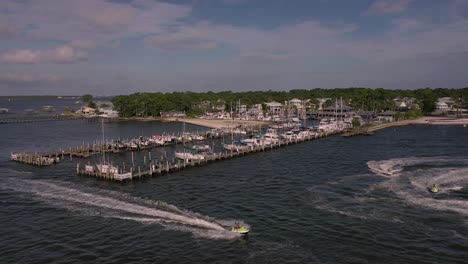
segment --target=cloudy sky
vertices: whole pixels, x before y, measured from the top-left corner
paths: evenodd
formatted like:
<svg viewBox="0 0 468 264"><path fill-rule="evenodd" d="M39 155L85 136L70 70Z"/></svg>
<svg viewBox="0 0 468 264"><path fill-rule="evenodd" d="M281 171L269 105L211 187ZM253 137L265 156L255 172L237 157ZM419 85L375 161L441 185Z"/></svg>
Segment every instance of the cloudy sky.
<svg viewBox="0 0 468 264"><path fill-rule="evenodd" d="M345 87L357 86L412 89L422 87L468 87L468 0L165 0L0 0L0 95L41 94L78 94L112 95L146 91L213 91L278 90Z"/></svg>

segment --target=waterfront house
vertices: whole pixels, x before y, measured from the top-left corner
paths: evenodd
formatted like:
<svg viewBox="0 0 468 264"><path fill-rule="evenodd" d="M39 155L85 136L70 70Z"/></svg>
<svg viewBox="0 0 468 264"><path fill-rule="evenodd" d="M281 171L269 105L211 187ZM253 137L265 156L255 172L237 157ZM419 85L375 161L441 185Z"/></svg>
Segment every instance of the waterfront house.
<svg viewBox="0 0 468 264"><path fill-rule="evenodd" d="M89 107L85 106L86 107L82 107L80 111L81 113L86 114L92 114L96 113L97 110L94 108Z"/></svg>
<svg viewBox="0 0 468 264"><path fill-rule="evenodd" d="M288 101L289 105L296 108L297 109L302 109L303 101L299 99L295 98L292 99Z"/></svg>
<svg viewBox="0 0 468 264"><path fill-rule="evenodd" d="M356 115L355 110L353 107L344 104L340 106L341 105L330 106L325 108L317 113L318 118L334 118L336 117L340 119L345 118L352 118Z"/></svg>
<svg viewBox="0 0 468 264"><path fill-rule="evenodd" d="M185 112L181 111L171 110L173 111L170 111L160 112L161 117L172 117L181 118L185 118L186 116Z"/></svg>
<svg viewBox="0 0 468 264"><path fill-rule="evenodd" d="M409 110L418 108L416 104L416 100L415 98L407 97L395 97L397 98L393 99L395 107L400 111L407 111Z"/></svg>
<svg viewBox="0 0 468 264"><path fill-rule="evenodd" d="M362 120L372 121L376 119L377 117L377 115L375 111L362 111L362 110L357 112L357 115L360 116Z"/></svg>
<svg viewBox="0 0 468 264"><path fill-rule="evenodd" d="M377 119L381 121L393 122L395 119L396 112L394 111L386 111L377 114Z"/></svg>
<svg viewBox="0 0 468 264"><path fill-rule="evenodd" d="M274 101L272 102L265 103L268 108L268 112L272 115L281 115L283 111L283 104Z"/></svg>
<svg viewBox="0 0 468 264"><path fill-rule="evenodd" d="M241 113L241 114L246 112L247 110L247 105L241 105L240 104L239 113Z"/></svg>
<svg viewBox="0 0 468 264"><path fill-rule="evenodd" d="M323 104L327 102L329 100L331 100L331 98L316 98L316 100L317 100L319 104L318 109L319 111L323 110Z"/></svg>

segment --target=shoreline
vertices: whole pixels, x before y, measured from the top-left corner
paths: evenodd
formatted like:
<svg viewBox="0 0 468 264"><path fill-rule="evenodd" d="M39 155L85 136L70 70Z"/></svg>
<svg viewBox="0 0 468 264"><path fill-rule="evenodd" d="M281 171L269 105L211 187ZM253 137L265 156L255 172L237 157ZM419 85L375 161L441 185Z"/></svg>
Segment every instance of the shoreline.
<svg viewBox="0 0 468 264"><path fill-rule="evenodd" d="M264 126L270 124L267 121L247 120L213 119L191 118L179 118L171 117L167 118L161 117L120 117L113 119L116 121L136 121L149 122L153 121L166 122L183 122L208 128L226 128L235 127L240 125L249 126ZM368 128L368 131L376 131L391 127L393 127L419 124L426 125L461 125L468 126L468 118L458 118L438 117L424 116L416 119L404 120L372 126Z"/></svg>
<svg viewBox="0 0 468 264"><path fill-rule="evenodd" d="M226 128L235 127L240 125L249 126L263 126L269 123L265 121L247 120L241 120L219 119L212 119L190 118L163 118L163 122L183 122L204 127L216 129L219 128Z"/></svg>
<svg viewBox="0 0 468 264"><path fill-rule="evenodd" d="M468 126L468 118L458 118L460 119L455 118L439 117L424 116L416 119L404 120L388 123L383 124L375 126L368 128L368 131L374 132L380 130L387 128L400 126L413 125L459 125Z"/></svg>

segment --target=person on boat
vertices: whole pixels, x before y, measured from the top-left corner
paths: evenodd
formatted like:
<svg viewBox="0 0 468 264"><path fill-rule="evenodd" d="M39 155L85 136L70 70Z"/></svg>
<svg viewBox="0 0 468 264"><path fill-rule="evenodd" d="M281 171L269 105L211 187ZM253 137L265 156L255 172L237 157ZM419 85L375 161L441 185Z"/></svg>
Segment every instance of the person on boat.
<svg viewBox="0 0 468 264"><path fill-rule="evenodd" d="M240 227L239 223L236 222L234 226L235 229L239 229Z"/></svg>
<svg viewBox="0 0 468 264"><path fill-rule="evenodd" d="M431 192L438 192L438 188L435 183L434 185L433 183L432 189L431 187Z"/></svg>

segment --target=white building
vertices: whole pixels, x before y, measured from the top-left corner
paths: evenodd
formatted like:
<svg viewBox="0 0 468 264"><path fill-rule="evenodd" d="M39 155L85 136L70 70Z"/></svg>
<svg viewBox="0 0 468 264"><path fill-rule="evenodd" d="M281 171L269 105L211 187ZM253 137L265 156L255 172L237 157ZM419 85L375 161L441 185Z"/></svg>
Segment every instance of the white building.
<svg viewBox="0 0 468 264"><path fill-rule="evenodd" d="M278 102L273 101L273 102L266 103L266 105L268 108L268 112L269 112L274 115L278 115L282 113L283 108L283 104L282 104Z"/></svg>
<svg viewBox="0 0 468 264"><path fill-rule="evenodd" d="M445 112L450 110L450 108L447 103L443 102L440 102L440 101L436 103L436 109L442 111L444 111Z"/></svg>

